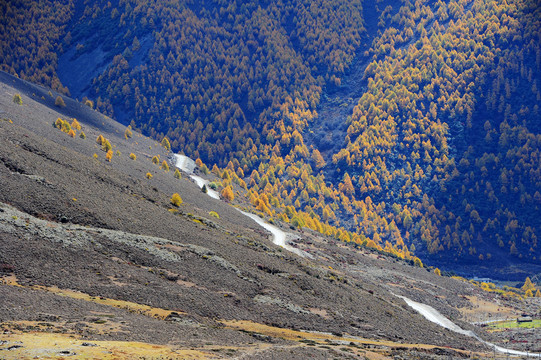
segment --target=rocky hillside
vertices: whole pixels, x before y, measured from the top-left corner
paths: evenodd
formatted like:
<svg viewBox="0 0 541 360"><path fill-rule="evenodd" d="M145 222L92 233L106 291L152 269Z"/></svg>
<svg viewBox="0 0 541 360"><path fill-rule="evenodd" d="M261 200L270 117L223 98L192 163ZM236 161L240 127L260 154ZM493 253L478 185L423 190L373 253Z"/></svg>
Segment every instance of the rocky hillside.
<svg viewBox="0 0 541 360"><path fill-rule="evenodd" d="M159 141L167 137L174 150L203 161L209 169L248 190L245 199L270 217L350 243L376 248L410 261L417 257L442 268L471 276L484 276L517 281L541 272L539 243L541 197L539 108L541 75L540 0L500 0L404 1L384 0L376 3L356 1L170 1L151 3L142 0L94 1L26 0L0 3L0 69L72 96Z"/></svg>
<svg viewBox="0 0 541 360"><path fill-rule="evenodd" d="M478 341L442 328L414 312L397 294L431 305L467 329L473 328L463 315L477 306L471 295L499 300L469 283L442 276L394 257L383 256L377 251L352 247L311 230L297 231L278 221L276 225L299 236L293 245L312 255L303 258L273 244L266 232L257 223L234 209L231 204L205 196L186 174L175 174L169 151L155 141L132 131L82 104L63 96L61 103L54 92L1 73L0 96L0 264L0 357L17 359L44 356L58 358L69 355L125 358L163 356L170 358L322 358L442 357L461 356L488 350ZM170 202L173 193L178 193L184 201L177 207ZM107 141L95 142L101 134ZM490 333L481 336L494 339Z"/></svg>

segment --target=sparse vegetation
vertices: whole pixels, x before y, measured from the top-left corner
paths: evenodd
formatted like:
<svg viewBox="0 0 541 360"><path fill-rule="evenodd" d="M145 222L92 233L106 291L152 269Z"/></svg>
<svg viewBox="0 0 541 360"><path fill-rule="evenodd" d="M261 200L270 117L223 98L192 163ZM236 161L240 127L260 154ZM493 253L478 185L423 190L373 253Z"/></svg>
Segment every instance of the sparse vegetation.
<svg viewBox="0 0 541 360"><path fill-rule="evenodd" d="M175 178L179 179L183 178L182 177L181 173L178 168L176 170L175 168L174 176Z"/></svg>
<svg viewBox="0 0 541 360"><path fill-rule="evenodd" d="M82 130L79 136L81 139L86 139L86 135Z"/></svg>
<svg viewBox="0 0 541 360"><path fill-rule="evenodd" d="M146 178L148 179L152 179L153 175L149 172L146 173Z"/></svg>
<svg viewBox="0 0 541 360"><path fill-rule="evenodd" d="M234 195L233 188L230 186L226 186L222 191L220 195L224 200L229 202L233 201L235 197Z"/></svg>
<svg viewBox="0 0 541 360"><path fill-rule="evenodd" d="M161 169L162 169L167 172L171 169L170 168L166 160L164 160L161 165Z"/></svg>
<svg viewBox="0 0 541 360"><path fill-rule="evenodd" d="M107 152L110 150L112 150L112 146L110 142L104 137L100 134L97 138L96 140L97 144L101 145L102 150L106 152Z"/></svg>
<svg viewBox="0 0 541 360"><path fill-rule="evenodd" d="M70 126L71 126L72 129L77 130L81 130L82 128L82 127L79 122L75 119L73 119L73 120Z"/></svg>
<svg viewBox="0 0 541 360"><path fill-rule="evenodd" d="M13 97L13 102L19 105L22 105L23 103L22 99L20 95L21 94L16 93Z"/></svg>
<svg viewBox="0 0 541 360"><path fill-rule="evenodd" d="M113 154L113 150L111 149L107 151L106 156L106 160L110 162L112 160Z"/></svg>
<svg viewBox="0 0 541 360"><path fill-rule="evenodd" d="M124 134L125 139L127 139L132 138L133 134L131 130L131 126L128 126L125 131Z"/></svg>
<svg viewBox="0 0 541 360"><path fill-rule="evenodd" d="M218 213L214 211L210 211L209 214L209 215L218 219L220 218Z"/></svg>
<svg viewBox="0 0 541 360"><path fill-rule="evenodd" d="M62 97L61 96L57 96L55 100L55 106L60 107L62 108L66 106L66 105Z"/></svg>
<svg viewBox="0 0 541 360"><path fill-rule="evenodd" d="M171 145L168 139L166 138L168 137L164 137L162 140L161 144L166 150L170 151L171 149Z"/></svg>
<svg viewBox="0 0 541 360"><path fill-rule="evenodd" d="M130 153L129 157L131 158L129 159L136 160L136 155L134 153Z"/></svg>
<svg viewBox="0 0 541 360"><path fill-rule="evenodd" d="M75 132L72 128L69 122L60 118L56 118L58 119L53 123L53 126L62 131L68 134L73 137L75 137ZM73 136L69 133L73 131Z"/></svg>
<svg viewBox="0 0 541 360"><path fill-rule="evenodd" d="M102 150L106 152L108 152L112 150L112 146L108 139L104 139L104 141L102 143Z"/></svg>
<svg viewBox="0 0 541 360"><path fill-rule="evenodd" d="M151 161L152 161L153 164L158 165L159 165L160 160L160 156L158 154L157 156L153 156Z"/></svg>
<svg viewBox="0 0 541 360"><path fill-rule="evenodd" d="M174 193L171 198L170 200L173 205L177 207L181 205L183 201L179 194L178 193Z"/></svg>

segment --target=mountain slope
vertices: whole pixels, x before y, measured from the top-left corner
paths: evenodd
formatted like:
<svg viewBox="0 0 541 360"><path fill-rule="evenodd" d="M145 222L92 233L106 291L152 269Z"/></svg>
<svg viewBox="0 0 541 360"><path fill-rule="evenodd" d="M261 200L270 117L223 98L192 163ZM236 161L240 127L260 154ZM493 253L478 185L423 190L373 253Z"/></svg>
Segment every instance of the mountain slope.
<svg viewBox="0 0 541 360"><path fill-rule="evenodd" d="M0 174L2 181L0 214L1 268L2 273L0 322L10 342L22 339L24 347L6 355L30 354L34 351L26 334L39 328L37 335L50 331L76 335L80 342L51 350L84 353L83 340L111 351L123 351L107 341L135 341L164 345L157 348L170 356L171 347L186 355L189 349L204 357L240 354L245 357L304 358L313 355L323 358L361 354L372 357L371 352L405 354L427 353L435 357L437 352L459 354L461 350L438 350L418 343L472 350L484 349L476 340L443 329L414 313L395 293L430 304L449 316L460 317L459 307L473 306L462 296L484 293L470 284L436 275L397 259L343 246L314 232L302 232L298 245L310 250L314 259L301 258L274 245L255 223L225 203L210 198L184 176L180 179L154 165L150 156L167 157L166 150L155 142L139 135L126 139L120 125L81 104L65 99L66 108L45 107L47 90L12 79L0 85L0 105L3 111L0 123ZM76 112L87 138L72 137L50 125L59 117L67 119L61 112ZM100 134L107 138L116 150L110 162L94 139ZM286 329L300 329L336 334L323 339L305 332L289 336ZM170 204L169 196L177 191L185 201L178 209ZM22 106L11 101L15 93L21 93ZM90 124L101 116L101 131ZM219 219L208 215L211 209L219 214ZM137 155L135 162L127 156L131 152ZM146 172L154 173L152 179L146 179Z"/></svg>
<svg viewBox="0 0 541 360"><path fill-rule="evenodd" d="M541 272L537 239L539 231L539 124L540 78L539 5L538 0L496 1L492 0L392 2L364 5L357 1L216 2L164 2L157 4L133 0L87 4L83 2L53 3L58 16L51 18L46 1L1 4L5 34L29 34L19 43L16 36L5 36L0 44L3 69L67 93L66 84L76 97L91 98L96 108L156 139L169 138L174 150L202 160L222 178L250 190L246 197L260 211L273 218L329 235L344 242L373 247L413 261L416 255L443 268L470 275L485 275L516 280Z"/></svg>

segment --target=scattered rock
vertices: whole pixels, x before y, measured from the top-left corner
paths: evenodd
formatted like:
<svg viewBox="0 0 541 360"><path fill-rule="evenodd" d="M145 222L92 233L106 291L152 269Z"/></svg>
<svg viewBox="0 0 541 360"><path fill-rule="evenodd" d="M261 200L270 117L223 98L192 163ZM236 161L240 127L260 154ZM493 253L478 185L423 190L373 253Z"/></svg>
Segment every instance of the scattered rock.
<svg viewBox="0 0 541 360"><path fill-rule="evenodd" d="M171 312L165 319L167 321L181 321L182 319L181 315L175 312Z"/></svg>

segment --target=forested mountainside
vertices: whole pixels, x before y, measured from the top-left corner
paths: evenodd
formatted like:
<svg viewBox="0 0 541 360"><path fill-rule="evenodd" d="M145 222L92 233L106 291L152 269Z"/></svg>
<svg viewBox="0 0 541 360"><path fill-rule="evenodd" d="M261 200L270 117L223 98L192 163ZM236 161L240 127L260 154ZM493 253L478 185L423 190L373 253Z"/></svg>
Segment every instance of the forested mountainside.
<svg viewBox="0 0 541 360"><path fill-rule="evenodd" d="M379 248L407 259L414 254L448 268L460 270L463 266L493 274L493 269L519 263L525 272L539 272L541 250L537 243L541 222L540 114L541 92L541 2L537 0L383 1L371 4L358 1L176 1L154 2L127 0L115 2L74 0L69 2L27 1L0 3L2 38L0 48L1 69L86 100L104 112L159 140L168 136L173 149L199 159L223 179L222 188L245 188L252 205L268 216L331 235L343 241ZM321 131L329 123L334 139L330 148L314 130Z"/></svg>

